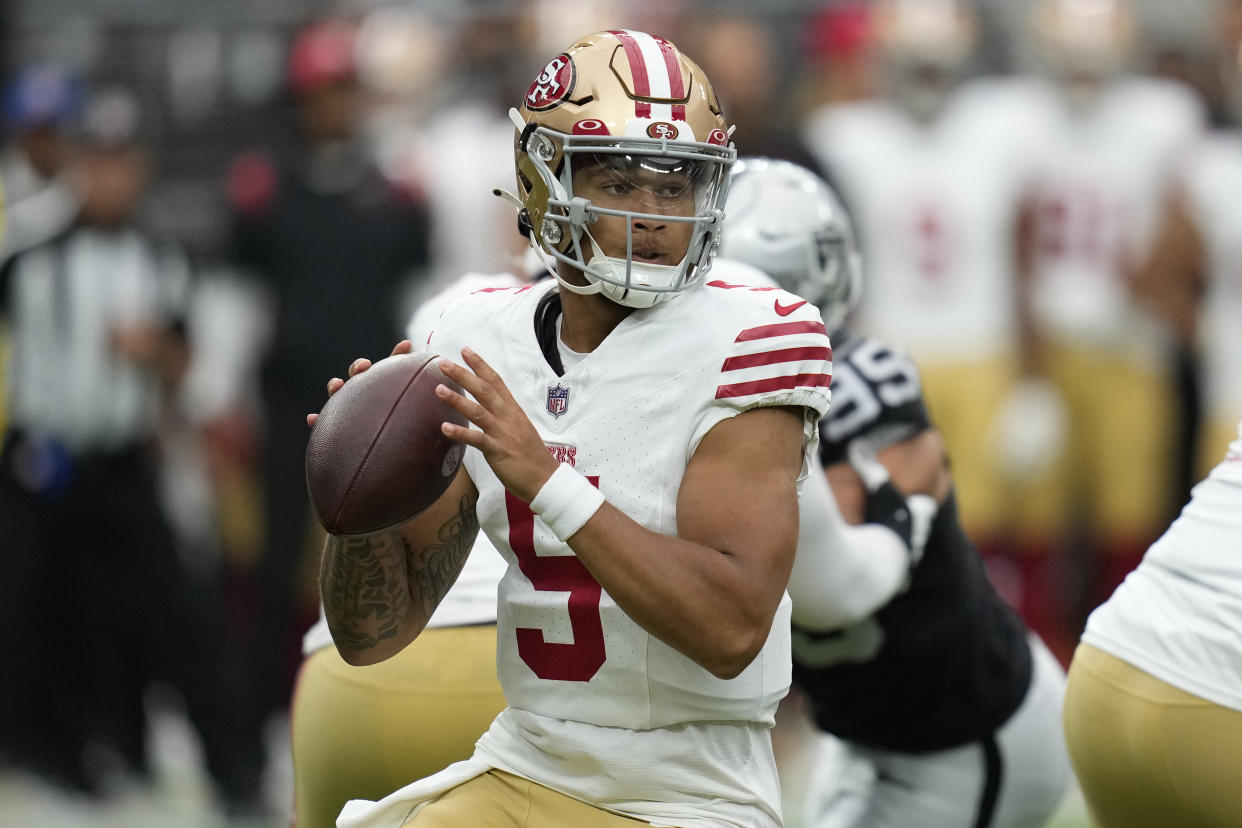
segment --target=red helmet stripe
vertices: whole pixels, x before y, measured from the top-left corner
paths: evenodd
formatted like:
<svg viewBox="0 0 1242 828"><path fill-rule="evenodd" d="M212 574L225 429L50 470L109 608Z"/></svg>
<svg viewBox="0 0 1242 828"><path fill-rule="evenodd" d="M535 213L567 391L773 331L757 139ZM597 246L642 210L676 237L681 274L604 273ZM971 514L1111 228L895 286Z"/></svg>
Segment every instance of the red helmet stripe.
<svg viewBox="0 0 1242 828"><path fill-rule="evenodd" d="M610 33L617 37L625 49L632 75L635 95L639 97L649 97L651 92L646 63L643 57L640 45L632 34L625 30L611 30ZM635 117L651 118L651 104L646 101L635 101Z"/></svg>
<svg viewBox="0 0 1242 828"><path fill-rule="evenodd" d="M666 39L657 36L653 37L659 45L664 60L670 83L670 98L679 99L686 96L685 86L678 57L672 46ZM672 106L672 116L674 120L686 120L686 110L685 105L677 104Z"/></svg>

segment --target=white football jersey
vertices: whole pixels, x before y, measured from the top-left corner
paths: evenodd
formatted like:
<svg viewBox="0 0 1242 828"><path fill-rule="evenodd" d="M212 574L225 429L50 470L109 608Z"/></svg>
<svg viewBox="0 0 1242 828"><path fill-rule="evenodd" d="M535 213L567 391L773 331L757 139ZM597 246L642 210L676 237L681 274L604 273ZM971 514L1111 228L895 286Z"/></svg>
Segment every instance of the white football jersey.
<svg viewBox="0 0 1242 828"><path fill-rule="evenodd" d="M779 820L779 792L766 731L790 683L789 599L782 600L767 643L751 665L730 681L717 678L634 623L601 588L569 548L502 485L478 451L470 449L464 463L480 493L477 510L482 528L510 564L501 582L498 621L498 671L510 707L479 742L475 758L594 803L642 818L678 819L678 825L776 825ZM738 284L712 279L652 308L634 311L590 354L559 377L542 354L534 323L537 304L556 287L554 282L473 295L447 309L430 341L430 349L455 359L468 344L497 370L558 459L572 465L602 491L611 504L653 532L677 534L677 497L684 471L699 442L718 423L752 407L797 406L806 409L804 447L808 463L815 446L818 420L828 409L832 352L816 307L779 289Z"/></svg>
<svg viewBox="0 0 1242 828"><path fill-rule="evenodd" d="M1130 302L1128 274L1149 248L1158 216L1178 162L1202 130L1205 118L1201 103L1188 88L1169 81L1138 77L1119 81L1100 93L1089 109L1074 109L1049 86L1043 112L1047 120L1030 195L1035 231L1033 258L1032 305L1038 324L1050 334L1077 342L1105 344L1151 339L1154 332L1150 318Z"/></svg>
<svg viewBox="0 0 1242 828"><path fill-rule="evenodd" d="M1191 215L1204 244L1207 262L1206 293L1202 301L1200 331L1204 368L1201 386L1209 412L1220 415L1242 411L1242 329L1238 322L1242 317L1242 203L1237 196L1242 190L1242 138L1236 133L1214 135L1202 142L1189 156L1184 167L1183 183Z"/></svg>
<svg viewBox="0 0 1242 828"><path fill-rule="evenodd" d="M1242 508L1242 422L1225 459L1193 489L1190 503L1107 602L1095 610L1089 618L1083 641L1118 657L1164 681L1217 704L1242 712Z"/></svg>
<svg viewBox="0 0 1242 828"><path fill-rule="evenodd" d="M1023 186L1037 122L1029 116L1025 85L978 80L955 93L936 122L922 126L893 104L879 100L830 105L812 114L804 129L804 142L839 187L854 220L867 269L864 293L855 317L859 329L924 359L961 359L1011 346L1014 314L1012 244L1017 198Z"/></svg>

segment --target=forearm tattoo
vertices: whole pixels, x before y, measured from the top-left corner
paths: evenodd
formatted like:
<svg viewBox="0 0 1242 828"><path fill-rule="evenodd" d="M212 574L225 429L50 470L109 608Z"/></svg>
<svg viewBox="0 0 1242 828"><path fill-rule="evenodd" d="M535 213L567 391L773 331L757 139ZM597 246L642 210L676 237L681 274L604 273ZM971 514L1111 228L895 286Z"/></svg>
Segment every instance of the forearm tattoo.
<svg viewBox="0 0 1242 828"><path fill-rule="evenodd" d="M478 529L478 521L471 499L464 497L460 500L458 512L438 529L436 541L416 551L396 530L360 538L329 536L325 546L321 571L321 592L334 641L340 651L364 652L397 635L411 612L418 613L417 628L421 628L459 575Z"/></svg>
<svg viewBox="0 0 1242 828"><path fill-rule="evenodd" d="M407 555L408 576L418 584L424 617L429 617L460 574L479 528L478 520L473 504L469 498L461 497L458 513L440 527L437 533L438 541L425 547L417 554Z"/></svg>
<svg viewBox="0 0 1242 828"><path fill-rule="evenodd" d="M341 651L365 651L396 635L402 618L408 613L411 599L403 573L405 545L399 533L394 531L360 538L329 536L325 545L321 575L321 592L334 641Z"/></svg>

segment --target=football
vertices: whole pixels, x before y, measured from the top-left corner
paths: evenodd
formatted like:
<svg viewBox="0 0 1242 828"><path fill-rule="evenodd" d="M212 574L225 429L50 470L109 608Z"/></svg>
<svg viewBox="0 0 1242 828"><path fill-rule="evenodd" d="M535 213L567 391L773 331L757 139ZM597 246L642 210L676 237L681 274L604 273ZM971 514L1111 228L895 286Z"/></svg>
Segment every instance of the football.
<svg viewBox="0 0 1242 828"><path fill-rule="evenodd" d="M406 521L430 506L448 487L463 460L465 445L442 435L441 424L446 421L466 426L468 421L434 394L438 383L460 391L460 387L440 370L438 355L421 352L386 357L349 380L326 402L313 426L306 451L305 471L309 495L317 518L329 533L341 535L369 534Z"/></svg>

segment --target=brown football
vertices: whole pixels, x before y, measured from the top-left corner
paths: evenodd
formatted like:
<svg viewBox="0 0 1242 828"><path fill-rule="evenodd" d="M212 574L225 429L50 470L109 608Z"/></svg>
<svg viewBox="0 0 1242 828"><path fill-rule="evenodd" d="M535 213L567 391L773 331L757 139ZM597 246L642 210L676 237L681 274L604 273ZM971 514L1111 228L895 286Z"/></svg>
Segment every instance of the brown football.
<svg viewBox="0 0 1242 828"><path fill-rule="evenodd" d="M317 518L329 533L343 535L367 534L404 522L426 509L446 490L463 460L465 445L442 434L440 425L446 421L468 426L466 419L434 395L438 383L460 391L460 387L441 372L438 355L423 352L386 357L346 382L324 405L308 439L305 467L308 490Z"/></svg>

